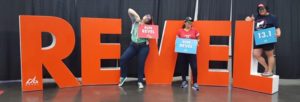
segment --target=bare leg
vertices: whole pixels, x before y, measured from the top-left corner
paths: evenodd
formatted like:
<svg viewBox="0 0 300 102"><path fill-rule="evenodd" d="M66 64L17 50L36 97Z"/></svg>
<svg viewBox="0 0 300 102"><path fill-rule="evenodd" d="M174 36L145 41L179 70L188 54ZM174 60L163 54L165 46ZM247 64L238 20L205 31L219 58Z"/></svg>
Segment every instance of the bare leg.
<svg viewBox="0 0 300 102"><path fill-rule="evenodd" d="M275 59L274 54L274 50L270 50L272 51L266 51L266 54L268 58L268 72L272 72L275 65Z"/></svg>
<svg viewBox="0 0 300 102"><path fill-rule="evenodd" d="M262 56L262 54L263 50L261 49L254 49L253 53L255 58L256 58L261 65L265 68L265 71L263 72L267 72L268 70L268 66L265 60Z"/></svg>

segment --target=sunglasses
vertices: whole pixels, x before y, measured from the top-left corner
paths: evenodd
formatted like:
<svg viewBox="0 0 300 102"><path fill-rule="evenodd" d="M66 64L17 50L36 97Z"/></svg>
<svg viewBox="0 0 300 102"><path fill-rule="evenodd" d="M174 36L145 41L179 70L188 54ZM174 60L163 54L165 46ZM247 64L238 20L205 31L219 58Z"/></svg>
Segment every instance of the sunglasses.
<svg viewBox="0 0 300 102"><path fill-rule="evenodd" d="M192 21L187 21L184 23L192 24Z"/></svg>
<svg viewBox="0 0 300 102"><path fill-rule="evenodd" d="M261 11L266 10L265 8L261 7L257 10Z"/></svg>

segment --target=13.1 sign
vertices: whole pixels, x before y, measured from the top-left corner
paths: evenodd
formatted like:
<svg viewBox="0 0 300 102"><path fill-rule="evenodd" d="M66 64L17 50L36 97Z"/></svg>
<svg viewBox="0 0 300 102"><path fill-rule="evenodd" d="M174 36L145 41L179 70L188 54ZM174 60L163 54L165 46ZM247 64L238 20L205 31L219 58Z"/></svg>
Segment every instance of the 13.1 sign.
<svg viewBox="0 0 300 102"><path fill-rule="evenodd" d="M260 30L254 32L255 44L256 45L262 45L272 43L278 42L277 41L275 29L275 27L271 27L273 28L269 28Z"/></svg>

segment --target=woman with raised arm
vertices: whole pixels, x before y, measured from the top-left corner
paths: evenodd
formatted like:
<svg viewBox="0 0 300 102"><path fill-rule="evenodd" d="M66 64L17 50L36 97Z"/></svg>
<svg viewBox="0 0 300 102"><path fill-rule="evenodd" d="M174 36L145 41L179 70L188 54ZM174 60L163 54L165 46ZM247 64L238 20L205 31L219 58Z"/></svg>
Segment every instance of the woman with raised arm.
<svg viewBox="0 0 300 102"><path fill-rule="evenodd" d="M127 74L128 70L127 66L124 66L135 56L137 56L138 60L138 83L138 88L144 88L143 82L144 72L144 68L146 59L148 55L149 49L148 43L149 45L148 39L144 38L139 38L138 35L138 29L139 25L144 24L149 25L153 24L152 18L150 14L148 14L144 15L142 19L140 17L137 12L130 8L128 10L128 13L132 23L131 34L131 42L129 46L122 55L120 59L121 75L119 86L121 87L124 83L127 78Z"/></svg>

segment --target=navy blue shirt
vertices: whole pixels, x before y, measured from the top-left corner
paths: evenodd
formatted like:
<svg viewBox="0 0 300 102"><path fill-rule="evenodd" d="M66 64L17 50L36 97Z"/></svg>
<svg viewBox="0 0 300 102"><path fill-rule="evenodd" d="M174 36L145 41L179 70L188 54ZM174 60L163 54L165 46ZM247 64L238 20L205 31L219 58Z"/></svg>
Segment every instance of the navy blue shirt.
<svg viewBox="0 0 300 102"><path fill-rule="evenodd" d="M273 15L269 14L270 15L263 16L257 15L255 18L255 30L270 28L272 27L279 28L279 26L277 18Z"/></svg>

